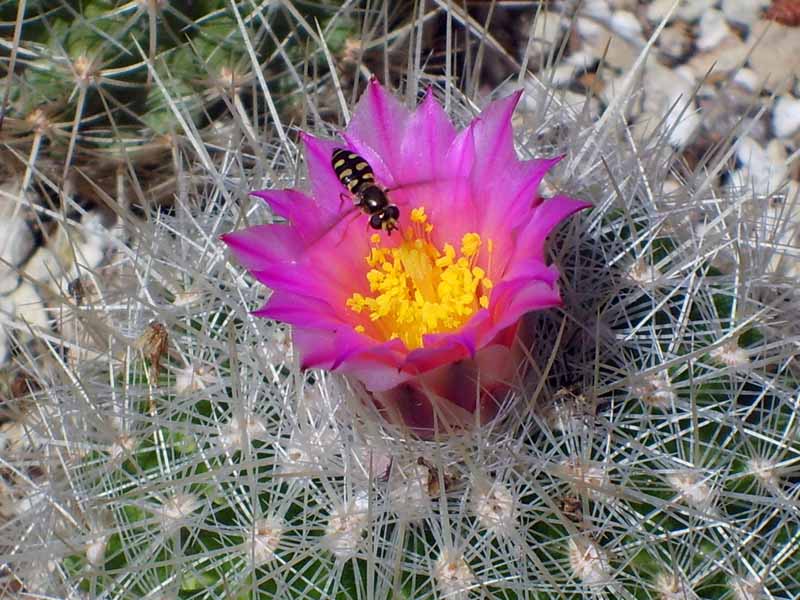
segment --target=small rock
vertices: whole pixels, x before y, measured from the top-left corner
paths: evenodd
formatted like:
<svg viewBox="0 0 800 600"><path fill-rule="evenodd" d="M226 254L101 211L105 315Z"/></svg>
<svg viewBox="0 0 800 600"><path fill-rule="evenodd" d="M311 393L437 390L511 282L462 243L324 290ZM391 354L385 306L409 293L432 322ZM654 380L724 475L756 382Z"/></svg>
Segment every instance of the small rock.
<svg viewBox="0 0 800 600"><path fill-rule="evenodd" d="M544 45L547 49L557 41L562 29L562 18L560 14L548 11L540 11L535 18L533 37L534 43L538 43Z"/></svg>
<svg viewBox="0 0 800 600"><path fill-rule="evenodd" d="M610 20L610 26L613 32L626 39L633 40L641 40L642 36L642 26L638 19L632 12L625 10L618 10L613 13Z"/></svg>
<svg viewBox="0 0 800 600"><path fill-rule="evenodd" d="M576 31L581 38L585 40L595 40L604 35L608 35L608 31L603 24L610 17L606 17L601 20L597 20L600 18L595 18L577 17L575 26Z"/></svg>
<svg viewBox="0 0 800 600"><path fill-rule="evenodd" d="M660 23L665 17L674 4L674 0L656 0L648 6L646 14L648 20L654 23ZM675 11L672 14L671 21L676 17Z"/></svg>
<svg viewBox="0 0 800 600"><path fill-rule="evenodd" d="M683 23L678 22L665 28L656 42L657 46L663 55L672 60L678 61L688 54L692 44L689 34L687 26Z"/></svg>
<svg viewBox="0 0 800 600"><path fill-rule="evenodd" d="M635 91L642 88L635 82L633 86L634 93L626 89L627 73L623 73L608 80L603 92L602 99L608 107L616 102L620 102L617 109L622 111L623 105L625 118L630 120L636 118L642 110L642 94ZM617 99L621 96L620 100Z"/></svg>
<svg viewBox="0 0 800 600"><path fill-rule="evenodd" d="M584 0L580 5L580 14L583 15L593 17L601 20L605 20L611 17L611 8L606 0Z"/></svg>
<svg viewBox="0 0 800 600"><path fill-rule="evenodd" d="M721 9L728 21L732 23L749 27L758 20L762 10L770 5L770 0L722 0Z"/></svg>
<svg viewBox="0 0 800 600"><path fill-rule="evenodd" d="M732 31L728 25L724 14L720 10L713 9L707 11L702 15L699 26L699 33L696 42L697 48L702 51L706 51L715 47L727 36L732 35Z"/></svg>
<svg viewBox="0 0 800 600"><path fill-rule="evenodd" d="M632 67L639 55L639 48L627 41L604 30L604 34L586 40L586 49L599 59L603 58L606 65L622 71L626 71Z"/></svg>
<svg viewBox="0 0 800 600"><path fill-rule="evenodd" d="M44 304L39 294L29 282L23 281L12 294L8 296L9 300L13 301L16 308L16 317L18 321L24 320L34 331L37 329L45 330L49 328L50 324Z"/></svg>
<svg viewBox="0 0 800 600"><path fill-rule="evenodd" d="M588 52L578 51L568 57L555 66L550 68L543 72L538 76L541 81L551 82L556 87L561 87L570 83L575 80L578 73L582 73L596 65L599 59Z"/></svg>
<svg viewBox="0 0 800 600"><path fill-rule="evenodd" d="M747 68L742 68L737 70L734 76L733 82L751 92L755 92L761 85L761 79L757 73L751 69Z"/></svg>
<svg viewBox="0 0 800 600"><path fill-rule="evenodd" d="M681 75L681 70L672 70L657 63L649 63L646 68L643 85L646 91L643 107L648 122L642 124L638 130L641 135L647 135L663 118L665 131L669 131L669 140L672 145L681 148L685 147L692 139L700 124L701 120L695 103L693 81L689 72L689 80Z"/></svg>
<svg viewBox="0 0 800 600"><path fill-rule="evenodd" d="M11 329L6 326L5 322L12 322L15 318L13 302L6 298L0 298L0 365L4 364L10 355L11 341L10 339Z"/></svg>
<svg viewBox="0 0 800 600"><path fill-rule="evenodd" d="M773 108L773 130L778 138L790 137L800 130L800 100L789 95L785 95L778 98Z"/></svg>
<svg viewBox="0 0 800 600"><path fill-rule="evenodd" d="M18 215L14 215L13 207L7 206L5 210L0 210L0 260L0 279L4 279L8 276L16 277L16 267L22 263L32 250L34 242L33 235L25 220Z"/></svg>
<svg viewBox="0 0 800 600"><path fill-rule="evenodd" d="M80 266L85 269L93 270L101 263L109 246L109 235L103 223L103 217L99 213L93 212L88 212L81 218L81 223L84 227L82 243L77 244L76 252ZM79 272L74 275L79 277Z"/></svg>
<svg viewBox="0 0 800 600"><path fill-rule="evenodd" d="M736 157L744 166L731 174L731 187L743 187L758 195L767 195L779 189L787 181L788 169L785 164L786 158L785 149L779 141L775 140L765 149L750 137L739 138L736 149Z"/></svg>
<svg viewBox="0 0 800 600"><path fill-rule="evenodd" d="M59 263L56 257L50 249L41 245L26 263L24 267L24 272L27 277L39 283L44 284L51 281L60 279L64 273L63 267Z"/></svg>
<svg viewBox="0 0 800 600"><path fill-rule="evenodd" d="M717 0L686 0L685 2L681 2L681 6L678 9L678 16L682 19L688 21L694 21L700 18L705 13L716 5Z"/></svg>
<svg viewBox="0 0 800 600"><path fill-rule="evenodd" d="M691 22L701 17L703 13L711 8L715 5L717 0L680 0L676 9L672 14L671 21L677 18L682 20ZM646 13L648 20L656 24L661 22L675 3L675 0L655 0L648 8Z"/></svg>
<svg viewBox="0 0 800 600"><path fill-rule="evenodd" d="M747 39L747 47L752 49L750 56L750 64L755 71L766 78L765 89L779 94L787 91L793 86L795 77L800 76L800 31L796 28L783 25L777 22L762 19L754 24Z"/></svg>
<svg viewBox="0 0 800 600"><path fill-rule="evenodd" d="M708 76L709 72L721 76L741 67L747 58L748 46L735 35L729 35L721 40L715 47L707 51L699 53L690 60L688 64L698 79Z"/></svg>

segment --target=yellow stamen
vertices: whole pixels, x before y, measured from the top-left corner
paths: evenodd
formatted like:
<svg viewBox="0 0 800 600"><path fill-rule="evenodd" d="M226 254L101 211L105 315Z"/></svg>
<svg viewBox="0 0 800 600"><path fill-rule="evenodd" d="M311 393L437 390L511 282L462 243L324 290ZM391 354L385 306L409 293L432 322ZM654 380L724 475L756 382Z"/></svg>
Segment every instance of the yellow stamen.
<svg viewBox="0 0 800 600"><path fill-rule="evenodd" d="M488 240L484 261L480 261L482 241L478 233L467 233L462 238L458 256L453 245L446 242L441 250L433 244L430 234L433 228L423 207L412 209L410 216L411 225L405 229L401 243L395 248L380 247L380 236L373 235L370 240L373 246L365 259L370 268L366 275L371 295L353 294L346 300L346 306L356 313L369 316L371 334L383 340L400 338L409 349L423 347L423 335L453 331L463 326L476 311L489 306L492 283L486 276L493 247L492 241ZM360 334L365 332L365 326L360 324L354 327Z"/></svg>

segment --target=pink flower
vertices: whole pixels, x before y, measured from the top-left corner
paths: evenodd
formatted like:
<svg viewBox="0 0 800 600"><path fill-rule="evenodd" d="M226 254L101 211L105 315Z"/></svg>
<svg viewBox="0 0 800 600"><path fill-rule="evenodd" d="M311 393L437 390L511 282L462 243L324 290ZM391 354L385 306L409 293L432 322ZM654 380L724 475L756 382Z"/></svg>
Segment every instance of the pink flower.
<svg viewBox="0 0 800 600"><path fill-rule="evenodd" d="M423 436L484 423L493 416L522 362L517 330L524 313L561 305L557 270L545 263L545 239L560 222L589 204L562 195L542 200L536 192L544 175L560 158L519 161L514 150L511 117L521 93L493 102L463 130L457 131L430 92L415 111L410 111L372 79L340 141L329 141L303 135L311 189L306 193L295 190L264 190L253 192L289 223L255 226L223 237L240 262L274 292L256 315L292 324L294 344L305 368L320 368L343 373L361 382L368 395L389 421L406 426ZM354 206L333 168L331 155L338 146L354 152L373 168L376 183L388 190L388 200L399 207L398 231L390 235L368 228L369 216Z"/></svg>

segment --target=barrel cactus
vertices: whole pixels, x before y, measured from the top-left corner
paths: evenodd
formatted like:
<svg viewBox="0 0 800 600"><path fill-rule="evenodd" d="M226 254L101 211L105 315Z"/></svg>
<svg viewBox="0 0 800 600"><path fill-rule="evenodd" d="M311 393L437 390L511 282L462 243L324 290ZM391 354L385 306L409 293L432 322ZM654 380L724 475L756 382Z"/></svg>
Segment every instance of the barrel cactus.
<svg viewBox="0 0 800 600"><path fill-rule="evenodd" d="M635 141L613 105L599 121L547 86L527 86L513 118L513 151L519 159L562 156L540 183L541 197L569 196L592 203L552 234L545 258L558 268L562 305L525 316L524 375L511 381L493 419L434 440L387 422L335 368L304 370L286 322L254 316L270 293L231 256L220 236L250 226L282 223L286 215L248 194L254 189L311 188L295 125L272 112L275 86L241 53L263 112L238 111L242 97L230 87L216 91L234 116L198 128L189 117L207 98L156 69L141 71L177 143L168 147L176 182L171 210L122 208L109 259L57 295L59 336L39 334L39 352L19 351L17 374L6 387L5 411L15 416L3 426L3 590L68 598L650 598L656 599L796 597L800 592L797 540L796 479L798 376L796 298L783 266L791 258L777 237L794 218L778 192L764 196L718 184L707 164L690 171L676 156L661 128ZM298 71L296 94L309 107L299 129L325 140L335 140L355 105L337 91L337 71L315 79ZM467 125L492 98L470 97L450 81L433 81L429 91L459 128ZM428 88L421 65L399 100L410 110ZM315 95L337 98L339 122L321 118ZM343 56L326 46L315 49L333 64Z"/></svg>

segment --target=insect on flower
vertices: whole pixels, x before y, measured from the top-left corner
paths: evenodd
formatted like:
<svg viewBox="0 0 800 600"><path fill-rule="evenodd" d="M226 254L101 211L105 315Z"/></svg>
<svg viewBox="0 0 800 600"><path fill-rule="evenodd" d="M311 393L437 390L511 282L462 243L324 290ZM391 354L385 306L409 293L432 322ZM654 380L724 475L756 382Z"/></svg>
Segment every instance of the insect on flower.
<svg viewBox="0 0 800 600"><path fill-rule="evenodd" d="M308 189L267 189L254 191L283 222L258 225L222 236L236 258L273 292L265 305L253 314L292 325L292 340L302 368L322 368L349 376L358 406L374 407L385 421L425 438L443 436L486 423L500 413L506 398L522 381L529 333L523 323L524 314L562 305L558 269L548 261L547 238L560 223L591 204L565 196L542 197L538 191L543 178L563 157L521 160L516 154L512 116L521 93L495 100L459 132L431 90L413 110L373 78L368 84L339 142L301 133L309 176ZM364 233L361 213L368 215L370 234ZM398 232L389 240L373 231Z"/></svg>
<svg viewBox="0 0 800 600"><path fill-rule="evenodd" d="M376 184L373 170L367 161L357 154L342 148L334 148L332 155L331 162L337 177L353 196L354 205L366 214L370 215L369 224L373 229L384 230L390 235L393 230L397 230L397 221L400 215L398 207L389 201L386 190Z"/></svg>

